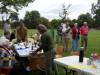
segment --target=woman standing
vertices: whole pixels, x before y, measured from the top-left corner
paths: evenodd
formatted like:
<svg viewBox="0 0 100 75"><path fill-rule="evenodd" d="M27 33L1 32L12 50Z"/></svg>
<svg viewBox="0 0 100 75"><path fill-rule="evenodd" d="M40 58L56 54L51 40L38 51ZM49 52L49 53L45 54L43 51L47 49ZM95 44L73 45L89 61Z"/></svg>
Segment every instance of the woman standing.
<svg viewBox="0 0 100 75"><path fill-rule="evenodd" d="M19 25L20 26L16 29L17 33L17 40L18 42L22 41L23 42L27 41L27 29L23 22L20 22Z"/></svg>
<svg viewBox="0 0 100 75"><path fill-rule="evenodd" d="M72 50L77 50L78 49L78 45L79 35L79 30L77 26L77 23L75 23L72 29L72 40L73 38L72 45Z"/></svg>

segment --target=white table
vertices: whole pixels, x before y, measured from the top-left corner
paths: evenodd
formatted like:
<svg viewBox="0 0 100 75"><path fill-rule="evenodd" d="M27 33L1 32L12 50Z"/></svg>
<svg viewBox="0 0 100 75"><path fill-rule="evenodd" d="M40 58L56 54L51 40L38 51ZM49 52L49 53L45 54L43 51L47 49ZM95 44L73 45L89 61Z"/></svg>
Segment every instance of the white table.
<svg viewBox="0 0 100 75"><path fill-rule="evenodd" d="M87 65L87 60L89 59L84 57L84 59L83 63L79 63L79 56L69 56L65 57L56 59L54 59L54 62L59 65L66 67L67 70L68 67L71 68L69 67L74 68L72 69L78 72L81 72L82 73L82 71L84 75L100 75L100 69L94 68L93 69L92 65ZM83 74L81 74L81 75L82 75Z"/></svg>

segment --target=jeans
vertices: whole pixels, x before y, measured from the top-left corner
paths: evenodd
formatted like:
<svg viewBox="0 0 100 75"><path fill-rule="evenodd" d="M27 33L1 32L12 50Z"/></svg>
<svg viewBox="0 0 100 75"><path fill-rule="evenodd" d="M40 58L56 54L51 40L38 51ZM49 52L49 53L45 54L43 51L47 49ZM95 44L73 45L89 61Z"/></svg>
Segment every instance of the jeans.
<svg viewBox="0 0 100 75"><path fill-rule="evenodd" d="M74 40L73 38L72 47L73 50L77 50L78 48L78 38L75 38Z"/></svg>

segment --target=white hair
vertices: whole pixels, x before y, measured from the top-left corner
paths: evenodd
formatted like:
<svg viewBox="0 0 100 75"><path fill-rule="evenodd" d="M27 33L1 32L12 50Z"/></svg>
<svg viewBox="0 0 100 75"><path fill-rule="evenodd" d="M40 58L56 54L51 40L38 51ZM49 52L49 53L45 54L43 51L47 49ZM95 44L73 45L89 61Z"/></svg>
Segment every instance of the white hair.
<svg viewBox="0 0 100 75"><path fill-rule="evenodd" d="M84 22L84 24L87 24L87 22Z"/></svg>

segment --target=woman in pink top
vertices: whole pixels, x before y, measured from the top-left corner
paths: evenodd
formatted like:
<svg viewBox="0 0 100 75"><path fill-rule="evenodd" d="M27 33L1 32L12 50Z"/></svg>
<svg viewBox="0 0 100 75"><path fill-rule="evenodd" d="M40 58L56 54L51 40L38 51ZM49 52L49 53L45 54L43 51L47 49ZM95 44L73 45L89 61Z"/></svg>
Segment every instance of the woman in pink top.
<svg viewBox="0 0 100 75"><path fill-rule="evenodd" d="M75 51L78 49L78 45L79 35L79 30L77 26L77 24L76 22L72 28L72 40L73 38L72 43L72 50Z"/></svg>
<svg viewBox="0 0 100 75"><path fill-rule="evenodd" d="M88 27L87 22L84 22L82 27L80 28L81 40L81 46L85 48L86 51L87 47L88 35L89 30Z"/></svg>

